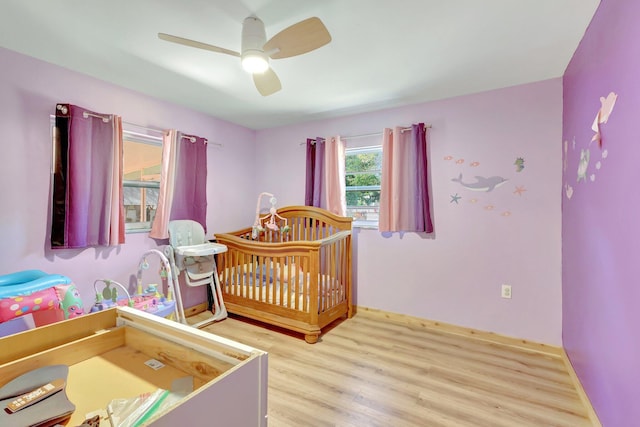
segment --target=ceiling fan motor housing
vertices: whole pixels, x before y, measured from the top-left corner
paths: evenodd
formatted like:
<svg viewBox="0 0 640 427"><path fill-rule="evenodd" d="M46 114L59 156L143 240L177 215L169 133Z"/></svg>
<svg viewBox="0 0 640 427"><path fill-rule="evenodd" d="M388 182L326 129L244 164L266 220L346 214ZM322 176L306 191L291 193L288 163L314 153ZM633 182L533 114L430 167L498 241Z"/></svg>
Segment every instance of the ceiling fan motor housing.
<svg viewBox="0 0 640 427"><path fill-rule="evenodd" d="M267 70L269 66L268 57L264 52L263 47L266 42L266 34L263 21L256 17L247 17L243 23L241 49L241 57L243 68L248 71L261 73Z"/></svg>

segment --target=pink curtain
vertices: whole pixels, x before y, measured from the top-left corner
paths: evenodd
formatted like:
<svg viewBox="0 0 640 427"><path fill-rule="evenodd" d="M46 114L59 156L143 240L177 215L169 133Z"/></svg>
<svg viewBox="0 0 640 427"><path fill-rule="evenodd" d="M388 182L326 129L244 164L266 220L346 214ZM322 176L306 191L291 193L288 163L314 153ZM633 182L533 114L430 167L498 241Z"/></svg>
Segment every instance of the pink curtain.
<svg viewBox="0 0 640 427"><path fill-rule="evenodd" d="M173 129L164 131L163 138L162 166L157 211L151 228L150 237L157 239L169 239L168 231L171 209L173 203L175 180L177 152L178 150L178 132Z"/></svg>
<svg viewBox="0 0 640 427"><path fill-rule="evenodd" d="M340 136L336 136L327 139L325 145L325 169L326 209L335 214L343 216L346 214L346 194L345 171L345 143L340 138Z"/></svg>
<svg viewBox="0 0 640 427"><path fill-rule="evenodd" d="M54 134L54 166L53 183L51 245L52 249L69 248L81 248L93 246L114 246L124 243L124 203L122 195L122 129L121 118L115 115L99 114L77 106L68 104L57 104L56 109L56 120Z"/></svg>
<svg viewBox="0 0 640 427"><path fill-rule="evenodd" d="M113 161L113 169L114 171L111 188L111 198L113 209L111 209L110 242L119 242L124 243L125 239L124 199L123 190L123 180L124 164L123 133L122 118L119 116L114 116L113 122L114 126L115 145Z"/></svg>
<svg viewBox="0 0 640 427"><path fill-rule="evenodd" d="M433 233L433 226L430 213L430 203L428 189L428 169L426 143L426 132L423 123L412 125L411 129L404 131L399 127L392 129L384 129L382 147L383 152L379 226L380 232L399 232L408 231Z"/></svg>

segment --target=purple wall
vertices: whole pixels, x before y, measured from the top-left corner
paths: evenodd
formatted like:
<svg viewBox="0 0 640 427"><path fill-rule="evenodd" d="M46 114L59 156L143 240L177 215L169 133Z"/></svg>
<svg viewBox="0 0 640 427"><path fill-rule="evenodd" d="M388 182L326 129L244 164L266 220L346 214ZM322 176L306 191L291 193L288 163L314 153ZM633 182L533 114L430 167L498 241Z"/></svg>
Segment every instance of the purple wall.
<svg viewBox="0 0 640 427"><path fill-rule="evenodd" d="M640 114L640 4L637 0L603 0L564 75L564 94L563 141L567 142L566 168L563 180L563 262L563 342L578 375L603 425L612 427L638 425L640 418L640 406L637 401L640 390L640 342L637 331L640 324L640 261L640 199L635 181L640 179L638 129ZM601 105L600 99L612 92L619 96L608 121L600 126L603 139L602 149L596 142L590 142L594 133L590 127ZM586 150L590 151L584 179L578 181L579 159Z"/></svg>
<svg viewBox="0 0 640 427"><path fill-rule="evenodd" d="M357 272L356 289L358 305L440 321L556 345L561 345L561 217L558 190L561 179L561 153L558 142L561 137L562 89L560 78L542 82L416 105L266 130L257 131L257 175L260 179L257 190L275 193L280 204L303 203L305 147L300 145L306 137L367 134L389 127L423 121L434 126L429 130L432 191L436 237L424 239L415 234L385 238L376 230L357 230L354 265ZM472 192L453 180L463 173L463 182L475 182L475 176L502 176L510 181L490 192ZM380 144L380 137L347 140L347 146ZM501 299L501 283L512 284L513 299ZM514 162L519 157L524 158L524 168L519 172ZM461 198L457 203L451 198L457 194Z"/></svg>
<svg viewBox="0 0 640 427"><path fill-rule="evenodd" d="M212 141L224 144L224 148L208 147L208 235L252 224L255 200L253 173L238 173L237 164L252 172L254 162L255 132L242 127L171 104L56 66L4 49L0 48L0 62L3 66L0 72L0 151L4 160L1 172L0 198L2 206L0 212L0 275L25 269L40 269L47 272L67 275L78 285L85 304L90 307L94 298L93 284L96 279L107 278L128 284L137 271L137 266L143 252L159 245L146 234L128 234L124 246L107 249L63 250L52 251L48 249L51 151L50 120L49 115L53 114L56 102L70 102L99 112L120 114L126 122L154 128L173 128L205 137ZM206 300L203 288L193 288L182 294L186 307ZM152 267L144 276L150 283L159 281Z"/></svg>

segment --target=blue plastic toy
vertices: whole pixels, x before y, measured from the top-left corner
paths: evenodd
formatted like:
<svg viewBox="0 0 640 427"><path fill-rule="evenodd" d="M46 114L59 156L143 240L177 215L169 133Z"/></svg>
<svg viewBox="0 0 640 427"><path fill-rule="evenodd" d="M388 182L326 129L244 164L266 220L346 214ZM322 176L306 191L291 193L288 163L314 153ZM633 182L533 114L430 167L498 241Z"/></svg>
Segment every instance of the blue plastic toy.
<svg viewBox="0 0 640 427"><path fill-rule="evenodd" d="M0 299L5 298L25 295L29 295L34 292L50 288L57 285L70 284L72 283L71 279L65 276L57 274L48 274L40 270L26 270L0 276Z"/></svg>

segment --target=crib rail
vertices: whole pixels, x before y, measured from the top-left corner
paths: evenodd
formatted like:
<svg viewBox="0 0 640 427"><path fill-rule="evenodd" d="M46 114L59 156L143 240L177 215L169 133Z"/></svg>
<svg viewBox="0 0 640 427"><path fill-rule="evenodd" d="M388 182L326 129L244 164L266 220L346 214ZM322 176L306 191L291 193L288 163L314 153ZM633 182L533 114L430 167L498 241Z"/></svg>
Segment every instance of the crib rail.
<svg viewBox="0 0 640 427"><path fill-rule="evenodd" d="M252 228L250 227L229 233L245 239L247 239L270 243L313 241L324 239L341 231L351 231L352 227L352 218L339 216L320 208L308 206L289 206L278 209L277 213L280 217L285 218L289 227L288 232L282 232L281 229L284 225L284 221L279 221L280 230L274 230L268 229L261 233L254 239L252 235Z"/></svg>

